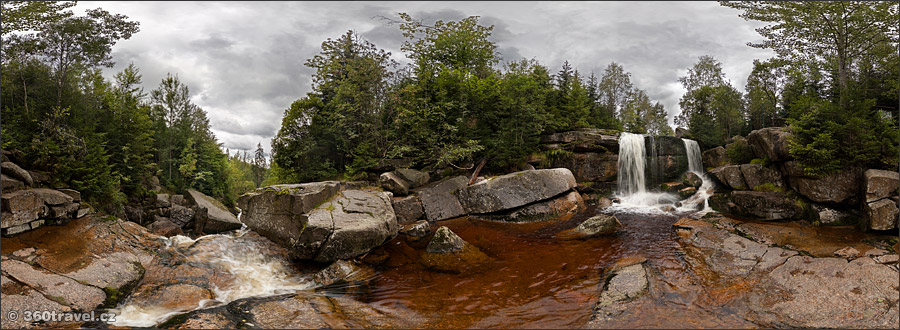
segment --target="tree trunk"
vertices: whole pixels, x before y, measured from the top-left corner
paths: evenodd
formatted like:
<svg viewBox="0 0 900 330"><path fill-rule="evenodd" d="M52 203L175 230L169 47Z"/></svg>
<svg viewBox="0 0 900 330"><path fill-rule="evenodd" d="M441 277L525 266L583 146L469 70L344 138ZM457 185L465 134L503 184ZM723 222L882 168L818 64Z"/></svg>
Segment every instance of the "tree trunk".
<svg viewBox="0 0 900 330"><path fill-rule="evenodd" d="M483 167L489 159L488 158L484 158L475 169L468 183L468 185L470 185L474 184L477 177Z"/></svg>

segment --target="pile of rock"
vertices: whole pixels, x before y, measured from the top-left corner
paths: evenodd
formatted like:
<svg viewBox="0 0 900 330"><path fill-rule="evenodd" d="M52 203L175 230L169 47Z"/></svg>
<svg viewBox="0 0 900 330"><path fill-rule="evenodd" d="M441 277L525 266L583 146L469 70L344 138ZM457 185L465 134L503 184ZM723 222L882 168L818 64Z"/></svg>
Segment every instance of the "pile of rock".
<svg viewBox="0 0 900 330"><path fill-rule="evenodd" d="M80 192L70 189L53 189L40 187L47 181L45 177L35 181L34 176L42 176L38 173L25 170L10 160L11 152L2 151L3 159L0 163L2 188L0 214L0 227L4 236L14 235L49 224L66 224L70 219L80 218L90 213L90 208L82 203Z"/></svg>
<svg viewBox="0 0 900 330"><path fill-rule="evenodd" d="M710 206L719 212L764 220L807 219L824 224L846 224L858 218L865 229L888 230L897 228L898 208L898 172L873 169L848 168L830 175L818 176L806 174L800 163L791 156L789 150L790 132L780 127L771 127L752 131L746 140L757 159L750 164L729 164L725 152L725 148L719 147L702 152L704 165L713 168L708 172L724 187L734 191L722 192L710 199Z"/></svg>
<svg viewBox="0 0 900 330"><path fill-rule="evenodd" d="M199 235L204 234L213 234L242 228L242 222L221 203L213 198L193 189L187 189L187 195L172 195L164 193L156 194L153 200L145 204L143 208L131 206L126 207L126 214L131 221L141 224L145 224L153 233L164 236L182 235L189 232Z"/></svg>

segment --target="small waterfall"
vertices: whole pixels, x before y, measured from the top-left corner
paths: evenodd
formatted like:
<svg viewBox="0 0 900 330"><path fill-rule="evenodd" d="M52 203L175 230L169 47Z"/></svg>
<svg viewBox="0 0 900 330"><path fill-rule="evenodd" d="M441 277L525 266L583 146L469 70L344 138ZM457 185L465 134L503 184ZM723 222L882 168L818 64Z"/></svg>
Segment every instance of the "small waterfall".
<svg viewBox="0 0 900 330"><path fill-rule="evenodd" d="M646 183L645 170L646 164L645 141L644 135L628 133L623 132L619 139L618 170L617 189L617 193L622 196L628 196L633 194L646 192Z"/></svg>
<svg viewBox="0 0 900 330"><path fill-rule="evenodd" d="M682 138L686 149L688 164L688 171L692 172L700 177L703 182L694 195L682 202L682 206L678 210L696 210L699 203L703 202L703 209L696 213L695 216L702 216L712 211L708 203L708 198L712 195L713 182L706 176L702 167L702 159L699 145L696 141Z"/></svg>

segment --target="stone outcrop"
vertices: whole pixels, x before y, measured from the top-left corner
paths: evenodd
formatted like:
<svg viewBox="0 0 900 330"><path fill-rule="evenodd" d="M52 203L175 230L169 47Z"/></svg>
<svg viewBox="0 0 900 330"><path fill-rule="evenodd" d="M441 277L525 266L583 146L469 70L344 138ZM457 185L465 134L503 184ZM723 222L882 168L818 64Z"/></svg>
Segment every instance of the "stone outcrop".
<svg viewBox="0 0 900 330"><path fill-rule="evenodd" d="M820 177L806 175L803 171L802 166L796 161L790 161L782 164L782 171L787 177L791 188L814 202L854 204L854 196L858 195L861 185L861 179L855 170L851 169L844 170L834 174Z"/></svg>
<svg viewBox="0 0 900 330"><path fill-rule="evenodd" d="M768 127L750 132L747 137L748 143L756 156L759 158L763 158L773 162L780 162L789 161L793 159L789 152L789 139L790 133L781 127Z"/></svg>
<svg viewBox="0 0 900 330"><path fill-rule="evenodd" d="M557 158L551 161L551 166L557 168L566 168L571 170L575 178L579 182L599 182L612 181L616 179L617 170L618 155L613 153L583 152L585 153L574 153L568 157Z"/></svg>
<svg viewBox="0 0 900 330"><path fill-rule="evenodd" d="M737 207L731 212L745 216L763 220L771 220L794 219L800 218L803 214L804 210L802 206L782 192L754 191L735 191L731 193L731 200Z"/></svg>
<svg viewBox="0 0 900 330"><path fill-rule="evenodd" d="M238 229L243 225L238 218L228 211L226 207L216 200L196 190L188 189L186 197L194 203L197 207L206 209L206 217L196 224L197 232L201 232L211 234Z"/></svg>
<svg viewBox="0 0 900 330"><path fill-rule="evenodd" d="M409 189L409 183L398 175L393 172L385 172L380 175L378 180L378 184L383 188L393 193L398 196L407 196Z"/></svg>
<svg viewBox="0 0 900 330"><path fill-rule="evenodd" d="M740 169L741 173L747 185L747 189L754 190L763 185L770 185L773 187L784 187L786 186L779 171L775 169L758 164L741 164Z"/></svg>
<svg viewBox="0 0 900 330"><path fill-rule="evenodd" d="M683 177L682 182L685 186L691 187L698 188L702 185L702 178L695 173L693 172L686 172Z"/></svg>
<svg viewBox="0 0 900 330"><path fill-rule="evenodd" d="M741 170L741 166L737 165L724 165L711 170L710 172L718 181L732 189L739 190L747 189L747 184L744 178Z"/></svg>
<svg viewBox="0 0 900 330"><path fill-rule="evenodd" d="M459 201L468 214L489 213L511 209L556 196L575 187L576 183L571 171L564 168L517 172L492 178L458 190Z"/></svg>
<svg viewBox="0 0 900 330"><path fill-rule="evenodd" d="M341 190L344 183L332 181L302 184L273 186L259 189L238 198L238 204L245 213L242 220L248 227L291 251L294 256L300 259L310 259L319 262L330 262L335 260L351 258L363 254L385 242L396 235L399 229L390 199L387 194L374 190Z"/></svg>
<svg viewBox="0 0 900 330"><path fill-rule="evenodd" d="M80 205L70 194L75 195L76 191L70 191L69 194L56 190L44 188L37 188L33 189L20 190L9 193L5 193L0 196L0 203L2 203L2 211L0 211L0 227L3 231L3 235L9 236L35 229L46 224L63 224L74 218L77 218ZM77 194L79 201L81 194Z"/></svg>

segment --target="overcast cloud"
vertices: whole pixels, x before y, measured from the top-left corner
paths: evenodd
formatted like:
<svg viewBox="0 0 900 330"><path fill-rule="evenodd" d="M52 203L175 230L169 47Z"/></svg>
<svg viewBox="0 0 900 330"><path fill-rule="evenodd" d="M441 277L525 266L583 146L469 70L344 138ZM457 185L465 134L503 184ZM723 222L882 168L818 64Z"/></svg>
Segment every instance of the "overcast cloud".
<svg viewBox="0 0 900 330"><path fill-rule="evenodd" d="M140 22L141 31L113 48L114 68L105 71L108 78L132 62L141 70L145 92L155 89L168 72L176 75L190 88L193 101L207 111L213 131L224 146L232 150L252 150L260 142L269 153L271 138L277 133L284 110L311 89L311 70L302 64L319 52L321 43L328 38L337 38L351 28L392 55L397 62L406 63L405 55L399 50L403 38L397 26L390 26L376 16L396 18L403 11L427 21L480 16L482 25L495 25L493 37L505 62L532 57L555 73L566 60L585 75L595 72L599 76L609 62L618 62L629 72L636 87L646 90L652 99L663 103L668 111L670 125L679 111L678 100L684 92L677 80L702 55L711 55L721 62L726 76L742 92L754 60L772 57L773 52L748 47L745 43L762 39L753 29L762 25L758 22L748 22L738 17L739 11L711 2L99 2L83 1L74 10L81 15L85 9L101 7Z"/></svg>

